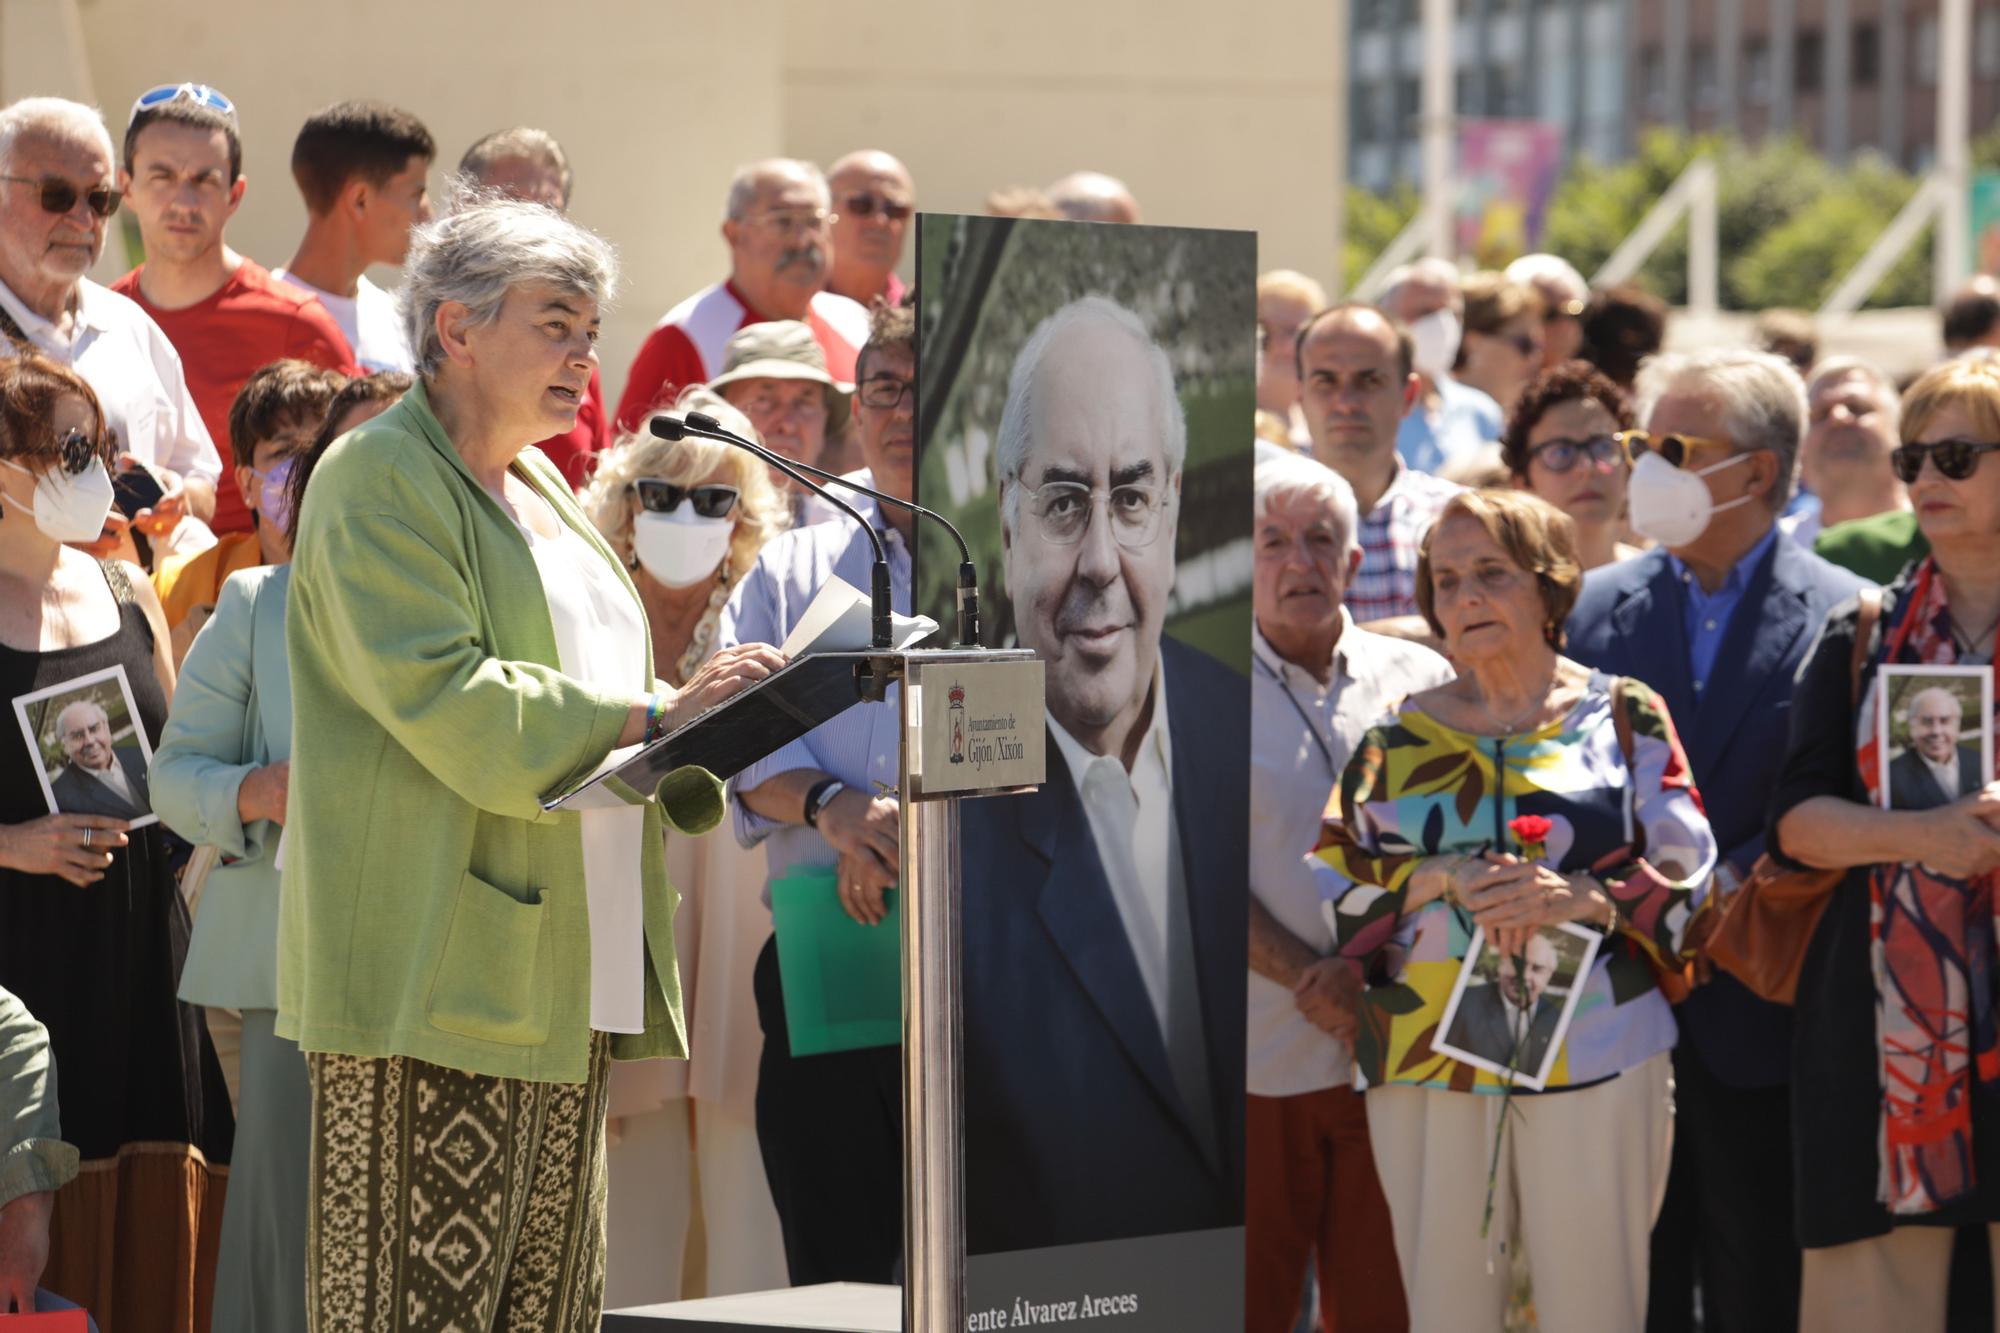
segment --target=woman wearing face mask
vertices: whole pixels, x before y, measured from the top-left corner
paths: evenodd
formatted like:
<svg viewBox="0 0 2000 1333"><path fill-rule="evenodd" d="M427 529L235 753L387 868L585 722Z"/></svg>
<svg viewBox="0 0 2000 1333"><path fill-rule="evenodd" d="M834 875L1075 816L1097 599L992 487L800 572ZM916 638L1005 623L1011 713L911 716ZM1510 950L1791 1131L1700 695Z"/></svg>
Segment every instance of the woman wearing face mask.
<svg viewBox="0 0 2000 1333"><path fill-rule="evenodd" d="M1466 277L1462 285L1465 314L1455 373L1460 381L1488 393L1505 413L1511 414L1530 380L1540 371L1542 360L1541 307L1532 289L1510 281L1500 272L1479 272Z"/></svg>
<svg viewBox="0 0 2000 1333"><path fill-rule="evenodd" d="M666 850L669 879L684 891L675 931L690 1033L690 1059L614 1066L610 1113L619 1128L611 1154L607 1304L641 1304L699 1291L761 1290L786 1285L782 1241L755 1135L754 1096L762 1040L750 988L752 969L772 926L759 896L766 872L762 852L742 849L726 825L698 837L668 836ZM630 435L605 454L579 501L613 550L621 554L644 603L662 676L678 686L712 655L721 608L765 543L788 526L789 501L770 481L770 470L743 449L691 437L671 443L649 435ZM695 386L683 393L673 410L706 412L735 434L761 440L748 418L710 389ZM707 1272L682 1272L687 1235L697 1213L706 1238Z"/></svg>
<svg viewBox="0 0 2000 1333"><path fill-rule="evenodd" d="M1995 987L1995 887L2000 865L2000 783L1930 810L1881 809L1875 728L1880 665L1992 665L2000 612L2000 395L2000 354L1983 350L1946 363L1919 379L1904 397L1895 465L1932 552L1881 593L1879 617L1865 630L1855 601L1833 610L1797 680L1791 711L1791 742L1772 803L1767 851L1790 866L1847 872L1831 893L1800 969L1795 1005L1792 1104L1799 1240L1803 1245L1801 1327L1804 1333L1847 1328L1944 1329L1955 1228L1980 1225L2000 1255L2000 1094L1991 1006ZM1993 721L1966 715L1964 727L1989 732Z"/></svg>
<svg viewBox="0 0 2000 1333"><path fill-rule="evenodd" d="M1630 402L1616 386L1585 363L1572 361L1545 372L1533 380L1512 413L1500 446L1514 487L1531 491L1567 514L1574 523L1579 560L1585 572L1639 553L1616 540L1624 519L1630 466L1620 434L1634 425Z"/></svg>
<svg viewBox="0 0 2000 1333"><path fill-rule="evenodd" d="M231 412L232 447L238 457L238 482L256 519L252 540L267 559L224 580L213 613L186 653L173 703L151 770L156 811L166 825L193 843L215 847L228 861L208 874L180 982L180 999L207 1007L210 1026L227 1054L226 1011L238 1011L237 1132L216 1268L214 1327L287 1331L305 1329L305 1238L311 1103L305 1060L296 1044L276 1034L280 844L288 791L292 712L285 625L293 517L315 463L337 437L386 408L413 382L407 374L384 372L347 382L298 361L262 368L241 390ZM240 464L251 441L258 467ZM301 418L317 402L314 422Z"/></svg>
<svg viewBox="0 0 2000 1333"><path fill-rule="evenodd" d="M167 615L177 665L182 662L194 637L214 611L224 581L238 571L289 560L289 544L282 509L290 459L308 445L318 431L330 401L346 381L345 375L294 359L284 359L260 368L240 387L231 407L229 422L235 486L252 517L251 531L221 534L214 545L189 556L162 555L156 562L153 581Z"/></svg>
<svg viewBox="0 0 2000 1333"><path fill-rule="evenodd" d="M50 1246L41 1284L101 1315L116 1310L154 1316L144 1328L207 1329L208 1270L197 1258L216 1225L233 1130L226 1091L196 1010L174 997L190 925L170 869L165 829L93 815L48 814L34 758L9 706L0 734L0 988L14 993L47 1025L61 1080L63 1137L82 1154L83 1172L57 1194L35 1185L0 1211L0 1238L40 1221L49 1226ZM96 540L112 507L111 446L95 393L72 371L33 355L0 364L0 699L12 699L91 673L122 667L135 714L131 723L156 741L175 684L165 628L151 584L131 566L101 563L68 545Z"/></svg>
<svg viewBox="0 0 2000 1333"><path fill-rule="evenodd" d="M1460 673L1454 682L1415 694L1360 741L1341 780L1338 823L1314 864L1341 955L1356 962L1367 981L1353 1053L1368 1086L1365 1107L1415 1332L1501 1329L1511 1288L1506 1252L1517 1234L1529 1253L1540 1328L1555 1333L1641 1328L1647 1303L1648 1236L1668 1170L1675 1021L1653 971L1682 961L1717 853L1676 730L1659 695L1640 682L1589 670L1564 655L1564 624L1582 581L1568 518L1517 489L1458 494L1422 542L1416 599ZM1484 1005L1503 1035L1497 1044L1468 1040L1476 1023L1441 1022L1475 930L1528 968L1501 969L1501 993ZM1507 1067L1540 1073L1543 1060L1507 1056L1511 1024L1513 1052L1551 1052L1544 1093L1509 1095L1512 1079L1433 1050L1439 1032ZM1573 923L1604 936L1591 970L1569 982L1551 981L1555 923ZM1552 1045L1560 1004L1542 986L1583 990L1563 1043Z"/></svg>

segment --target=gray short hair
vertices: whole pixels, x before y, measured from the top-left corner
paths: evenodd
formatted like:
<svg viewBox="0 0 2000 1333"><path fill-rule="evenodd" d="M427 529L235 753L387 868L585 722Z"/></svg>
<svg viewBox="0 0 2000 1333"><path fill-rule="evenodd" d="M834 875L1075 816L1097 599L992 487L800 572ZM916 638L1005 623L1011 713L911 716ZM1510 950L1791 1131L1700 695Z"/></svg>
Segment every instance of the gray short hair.
<svg viewBox="0 0 2000 1333"><path fill-rule="evenodd" d="M565 206L570 202L573 185L573 172L566 154L557 140L546 131L531 126L517 126L489 134L472 144L461 158L458 169L460 173L479 181L501 162L518 159L530 161L556 174Z"/></svg>
<svg viewBox="0 0 2000 1333"><path fill-rule="evenodd" d="M1851 356L1839 356L1825 359L1816 365L1806 382L1805 391L1809 403L1812 396L1824 384L1851 376L1860 376L1870 381L1881 399L1892 422L1899 422L1901 415L1901 396L1893 380L1881 367L1863 358Z"/></svg>
<svg viewBox="0 0 2000 1333"><path fill-rule="evenodd" d="M768 177L782 173L801 174L814 186L823 208L831 208L831 192L825 177L816 164L805 160L779 157L761 160L740 166L732 179L727 199L725 217L730 220L742 221L747 215L760 187Z"/></svg>
<svg viewBox="0 0 2000 1333"><path fill-rule="evenodd" d="M40 135L59 142L97 141L115 167L117 160L117 151L101 113L95 107L58 97L30 97L18 100L0 109L0 163L9 162L16 141L22 137Z"/></svg>
<svg viewBox="0 0 2000 1333"><path fill-rule="evenodd" d="M1313 459L1294 454L1259 461L1255 467L1253 517L1260 517L1266 513L1273 499L1284 494L1307 494L1319 498L1328 508L1341 535L1343 554L1349 554L1360 549L1358 504L1350 485L1340 474Z"/></svg>
<svg viewBox="0 0 2000 1333"><path fill-rule="evenodd" d="M1742 349L1712 349L1688 353L1667 353L1648 358L1641 366L1633 387L1637 419L1644 426L1663 397L1678 393L1705 400L1721 410L1725 431L1739 454L1768 449L1778 456L1780 475L1767 496L1771 509L1781 512L1789 502L1795 486L1798 453L1808 412L1804 383L1792 363L1771 353Z"/></svg>
<svg viewBox="0 0 2000 1333"><path fill-rule="evenodd" d="M996 467L1001 484L1017 481L1031 447L1030 431L1035 383L1043 356L1058 336L1074 325L1092 321L1108 325L1134 339L1142 348L1159 397L1163 450L1170 473L1181 472L1186 450L1186 424L1169 358L1134 312L1104 296L1088 296L1069 302L1041 321L1029 336L1015 360L1009 376L1008 391L996 435ZM1017 502L1010 489L1009 516Z"/></svg>
<svg viewBox="0 0 2000 1333"><path fill-rule="evenodd" d="M1440 257L1428 257L1392 269L1384 278L1373 304L1386 310L1394 303L1402 287L1414 278L1426 278L1448 286L1451 298L1450 305L1454 312L1463 315L1464 299L1461 284L1463 275L1455 264Z"/></svg>
<svg viewBox="0 0 2000 1333"><path fill-rule="evenodd" d="M436 326L437 312L445 302L459 302L471 310L475 324L489 324L497 318L508 290L522 283L542 281L605 305L616 295L617 257L608 243L548 207L488 195L480 197L416 229L404 269L405 281L401 299L407 334L419 374L428 379L442 366L445 357Z"/></svg>
<svg viewBox="0 0 2000 1333"><path fill-rule="evenodd" d="M1532 287L1547 283L1561 288L1567 295L1567 299L1582 301L1589 298L1589 287L1580 272L1568 261L1554 254L1537 253L1522 256L1511 263L1504 269L1504 276L1510 281L1519 285Z"/></svg>

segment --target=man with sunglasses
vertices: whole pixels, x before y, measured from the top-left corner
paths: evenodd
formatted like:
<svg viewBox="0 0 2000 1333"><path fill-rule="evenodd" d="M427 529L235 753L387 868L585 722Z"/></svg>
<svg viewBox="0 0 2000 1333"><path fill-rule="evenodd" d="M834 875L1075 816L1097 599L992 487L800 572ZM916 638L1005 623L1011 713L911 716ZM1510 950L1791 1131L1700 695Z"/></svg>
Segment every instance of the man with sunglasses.
<svg viewBox="0 0 2000 1333"><path fill-rule="evenodd" d="M834 162L827 175L836 217L832 229L833 257L826 289L866 306L878 298L893 306L901 303L906 286L895 271L903 255L907 229L914 209L914 185L906 166L886 151L867 149L851 153Z"/></svg>
<svg viewBox="0 0 2000 1333"><path fill-rule="evenodd" d="M792 1285L832 1281L890 1282L900 1265L902 1243L900 1053L893 1046L793 1057L789 1049L775 938L758 958L752 984L765 1037L756 1093L757 1134L782 1232ZM885 918L885 893L899 878L899 697L893 685L884 702L859 704L747 768L729 783L735 831L745 847L763 843L772 879L831 865L840 906L858 923L879 927ZM720 646L785 640L828 580L836 576L860 590L869 587L874 550L866 532L847 516L794 529L771 540L729 598L717 636ZM862 451L876 488L896 498L914 497L915 319L910 307L877 307L858 362L861 379L855 411ZM914 514L856 494L851 503L879 532L888 554L893 609L910 613Z"/></svg>
<svg viewBox="0 0 2000 1333"><path fill-rule="evenodd" d="M827 180L812 163L791 159L770 159L740 167L731 185L721 233L731 251L730 277L697 293L670 310L643 343L632 364L614 421L616 431L642 430L650 413L670 405L686 386L708 382L720 369L726 343L740 328L772 320L805 321L824 353L828 372L842 382L853 380L857 353L869 335L869 311L851 299L824 289L831 262L831 229L835 212Z"/></svg>
<svg viewBox="0 0 2000 1333"><path fill-rule="evenodd" d="M143 530L168 552L191 553L214 540L204 521L214 514L221 460L186 382L181 358L160 328L135 302L85 277L103 252L109 219L121 202L110 135L96 109L60 99L31 97L0 109L0 333L15 347L30 346L77 371L96 391L119 448L159 482L163 496L141 515Z"/></svg>
<svg viewBox="0 0 2000 1333"><path fill-rule="evenodd" d="M1638 416L1647 429L1620 433L1635 462L1628 495L1634 524L1661 544L1648 554L1590 571L1568 623L1568 655L1587 666L1637 678L1660 692L1676 722L1722 853L1712 894L1726 900L1763 852L1766 804L1786 752L1793 675L1829 611L1865 584L1778 535L1775 523L1789 501L1806 414L1805 388L1790 363L1764 352L1715 350L1649 360L1636 385ZM1708 1329L1787 1331L1798 1319L1800 1256L1792 1219L1789 1010L1758 998L1732 976L1716 972L1677 1006L1675 1162L1666 1200L1653 1234L1649 1330L1688 1329L1697 1269ZM1712 912L1695 927L1705 935Z"/></svg>
<svg viewBox="0 0 2000 1333"><path fill-rule="evenodd" d="M318 299L230 248L223 235L246 193L236 107L224 94L203 84L162 84L142 94L133 104L124 138L121 185L138 223L147 261L112 284L112 290L131 298L156 322L182 356L190 390L212 440L228 439L230 408L238 390L257 368L290 357L342 374L354 374L353 356L338 325ZM219 536L251 533L254 519L237 486L219 486L212 527Z"/></svg>

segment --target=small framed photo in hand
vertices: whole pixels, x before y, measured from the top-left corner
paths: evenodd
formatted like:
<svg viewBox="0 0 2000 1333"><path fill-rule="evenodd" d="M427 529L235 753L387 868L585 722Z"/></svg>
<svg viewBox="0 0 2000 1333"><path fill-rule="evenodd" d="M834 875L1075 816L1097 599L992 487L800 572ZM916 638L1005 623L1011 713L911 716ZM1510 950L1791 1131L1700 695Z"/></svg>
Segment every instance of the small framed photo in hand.
<svg viewBox="0 0 2000 1333"><path fill-rule="evenodd" d="M1994 687L1992 666L1889 665L1879 668L1875 692L1876 784L1877 804L1886 809L1917 810L1935 808L1976 792L1994 777L1993 733Z"/></svg>
<svg viewBox="0 0 2000 1333"><path fill-rule="evenodd" d="M148 776L151 753L123 666L113 666L14 697L13 707L50 813L103 815L128 821L135 828L158 822L151 809Z"/></svg>
<svg viewBox="0 0 2000 1333"><path fill-rule="evenodd" d="M1463 963L1432 1044L1433 1051L1506 1079L1511 1072L1516 1087L1539 1091L1546 1087L1603 936L1569 922L1540 927L1517 956L1501 956L1488 942L1484 927L1476 928Z"/></svg>

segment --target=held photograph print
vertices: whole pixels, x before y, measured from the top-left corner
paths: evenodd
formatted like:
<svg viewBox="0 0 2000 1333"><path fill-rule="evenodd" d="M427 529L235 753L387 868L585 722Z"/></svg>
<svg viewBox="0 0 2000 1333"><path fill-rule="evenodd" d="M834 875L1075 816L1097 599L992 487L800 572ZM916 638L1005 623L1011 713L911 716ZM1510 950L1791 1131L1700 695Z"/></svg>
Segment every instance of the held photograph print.
<svg viewBox="0 0 2000 1333"><path fill-rule="evenodd" d="M1974 792L1992 778L1994 771L1992 731L1986 720L1993 716L1993 676L1991 666L1885 665L1879 669L1876 687L1877 799L1884 809L1921 810L1942 806Z"/></svg>
<svg viewBox="0 0 2000 1333"><path fill-rule="evenodd" d="M50 813L101 815L126 820L136 829L158 821L151 808L148 779L151 751L142 727L136 725L137 711L123 666L115 666L61 682L13 699L13 707Z"/></svg>
<svg viewBox="0 0 2000 1333"><path fill-rule="evenodd" d="M1587 975L1603 938L1597 933L1567 922L1542 928L1529 938L1520 955L1502 956L1490 944L1483 928L1476 929L1438 1030L1445 1035L1431 1043L1434 1051L1504 1078L1512 1068L1516 1087L1540 1091L1546 1086L1582 992L1577 979Z"/></svg>

